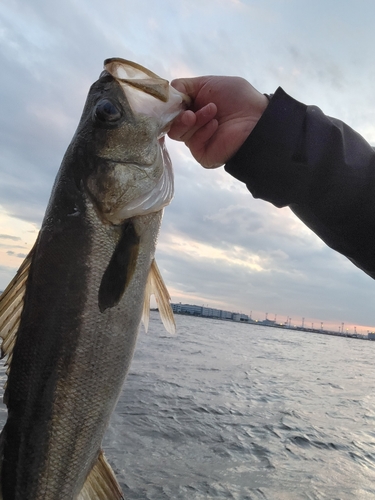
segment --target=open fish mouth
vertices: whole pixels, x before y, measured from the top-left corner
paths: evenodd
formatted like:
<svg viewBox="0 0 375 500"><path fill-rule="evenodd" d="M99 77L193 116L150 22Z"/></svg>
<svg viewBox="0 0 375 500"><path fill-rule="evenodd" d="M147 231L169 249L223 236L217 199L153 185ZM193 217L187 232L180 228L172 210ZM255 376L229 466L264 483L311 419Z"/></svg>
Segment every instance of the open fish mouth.
<svg viewBox="0 0 375 500"><path fill-rule="evenodd" d="M161 78L151 71L133 62L120 58L111 58L104 61L104 69L115 78L123 88L131 107L135 113L144 113L150 116L153 114L158 116L166 128L180 112L190 106L191 100L189 96L178 91L169 85L168 80ZM149 100L143 94L143 99L139 99L139 91L150 96ZM168 128L165 129L164 134L168 132Z"/></svg>

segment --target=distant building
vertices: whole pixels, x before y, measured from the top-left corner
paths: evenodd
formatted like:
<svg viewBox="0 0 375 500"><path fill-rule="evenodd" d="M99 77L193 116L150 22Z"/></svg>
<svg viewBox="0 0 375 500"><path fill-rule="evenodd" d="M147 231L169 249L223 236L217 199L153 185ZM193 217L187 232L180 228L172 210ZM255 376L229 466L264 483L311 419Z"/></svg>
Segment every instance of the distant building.
<svg viewBox="0 0 375 500"><path fill-rule="evenodd" d="M221 319L232 320L233 313L229 311L222 310L220 311L221 315L220 314Z"/></svg>
<svg viewBox="0 0 375 500"><path fill-rule="evenodd" d="M276 324L277 323L273 320L266 319L261 322L263 325L270 326L275 326Z"/></svg>
<svg viewBox="0 0 375 500"><path fill-rule="evenodd" d="M249 316L241 313L235 313L228 311L209 307L186 304L178 303L178 304L172 302L171 306L174 313L179 314L184 314L205 317L217 319L230 320L245 322L249 322Z"/></svg>
<svg viewBox="0 0 375 500"><path fill-rule="evenodd" d="M344 334L326 330L300 327L290 325L290 319L284 323L276 323L276 316L274 320L266 319L262 321L255 321L246 314L202 306L188 304L184 304L180 303L171 303L171 307L174 313L214 319L228 320L263 326L282 328L285 328L307 332L322 333L331 335L342 336L342 335L354 338L360 338L375 341L375 332L369 332L367 336L357 334L356 332L353 334Z"/></svg>
<svg viewBox="0 0 375 500"><path fill-rule="evenodd" d="M240 321L244 322L248 322L249 320L249 316L244 314L240 313Z"/></svg>
<svg viewBox="0 0 375 500"><path fill-rule="evenodd" d="M221 317L220 314L221 311L217 309L206 307L202 307L202 316L207 317L215 318L219 318Z"/></svg>
<svg viewBox="0 0 375 500"><path fill-rule="evenodd" d="M172 309L174 313L179 314L188 314L198 316L202 316L202 306L184 304L178 303L180 304L171 304Z"/></svg>

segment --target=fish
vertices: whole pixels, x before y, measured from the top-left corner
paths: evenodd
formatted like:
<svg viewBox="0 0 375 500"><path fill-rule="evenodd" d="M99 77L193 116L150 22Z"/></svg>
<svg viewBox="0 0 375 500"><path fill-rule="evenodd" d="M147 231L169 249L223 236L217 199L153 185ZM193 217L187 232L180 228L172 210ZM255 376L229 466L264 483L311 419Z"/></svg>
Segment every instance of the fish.
<svg viewBox="0 0 375 500"><path fill-rule="evenodd" d="M36 242L0 299L0 335L2 339L1 354L6 357L7 375L4 399L9 414L0 436L0 499L5 500L115 500L124 498L114 474L102 451L101 442L118 399L132 359L141 320L147 330L151 294L155 295L164 325L170 333L176 331L169 296L155 261L155 249L164 209L173 197L173 170L164 140L172 122L189 104L189 98L171 87L168 81L136 63L119 58L106 59L100 77L90 88L77 129L63 158Z"/></svg>

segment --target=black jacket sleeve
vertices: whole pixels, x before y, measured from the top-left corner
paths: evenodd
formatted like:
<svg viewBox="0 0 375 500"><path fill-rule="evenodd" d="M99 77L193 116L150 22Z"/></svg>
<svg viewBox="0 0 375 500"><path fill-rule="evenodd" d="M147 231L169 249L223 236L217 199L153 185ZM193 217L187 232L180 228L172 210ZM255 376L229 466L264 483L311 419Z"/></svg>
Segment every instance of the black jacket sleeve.
<svg viewBox="0 0 375 500"><path fill-rule="evenodd" d="M324 115L319 108L302 104L289 96L280 87L275 93L260 120L241 148L225 166L227 171L245 184L255 198L261 198L279 207L287 206L329 246L344 255L373 278L375 278L375 153L372 147L356 132L339 120Z"/></svg>

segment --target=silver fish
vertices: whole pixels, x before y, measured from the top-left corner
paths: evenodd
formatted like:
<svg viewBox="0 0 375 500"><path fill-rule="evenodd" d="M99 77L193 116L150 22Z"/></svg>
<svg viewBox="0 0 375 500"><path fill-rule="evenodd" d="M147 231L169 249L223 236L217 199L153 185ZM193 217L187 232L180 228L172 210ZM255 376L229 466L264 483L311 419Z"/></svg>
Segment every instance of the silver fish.
<svg viewBox="0 0 375 500"><path fill-rule="evenodd" d="M37 241L0 300L0 334L3 339L2 354L7 357L8 377L4 397L8 410L8 418L0 437L1 496L3 500L65 500L123 499L120 488L101 450L101 441L118 398L133 355L142 314L147 328L150 294L155 293L164 323L169 331L174 331L174 322L169 303L169 296L153 258L163 210L173 197L173 174L163 138L174 118L186 107L188 98L171 87L167 81L135 63L116 58L105 61L103 73L90 89L79 125L60 167Z"/></svg>

